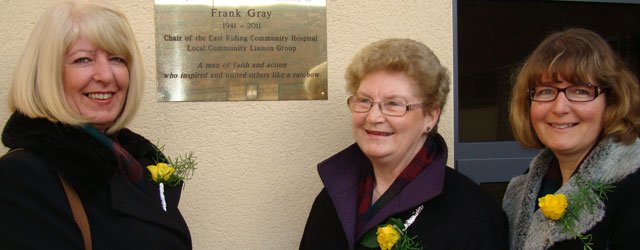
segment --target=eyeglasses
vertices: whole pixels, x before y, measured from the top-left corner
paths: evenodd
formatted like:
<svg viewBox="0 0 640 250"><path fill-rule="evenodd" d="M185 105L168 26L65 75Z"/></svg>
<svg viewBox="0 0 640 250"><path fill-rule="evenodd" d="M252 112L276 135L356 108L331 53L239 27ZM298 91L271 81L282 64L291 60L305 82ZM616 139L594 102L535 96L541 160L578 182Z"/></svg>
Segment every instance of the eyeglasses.
<svg viewBox="0 0 640 250"><path fill-rule="evenodd" d="M550 102L556 99L560 92L563 92L568 100L574 102L588 102L593 100L599 96L602 92L602 90L599 86L595 86L590 83L579 85L574 85L569 87L563 88L559 88L551 86L543 85L538 85L530 88L528 92L531 101L542 102Z"/></svg>
<svg viewBox="0 0 640 250"><path fill-rule="evenodd" d="M400 117L405 115L407 111L421 108L425 105L422 103L408 104L404 101L398 100L393 100L389 99L378 102L374 102L370 99L356 96L352 96L348 98L347 103L349 107L352 112L361 113L365 113L372 109L373 104L377 103L380 109L381 113L390 116Z"/></svg>

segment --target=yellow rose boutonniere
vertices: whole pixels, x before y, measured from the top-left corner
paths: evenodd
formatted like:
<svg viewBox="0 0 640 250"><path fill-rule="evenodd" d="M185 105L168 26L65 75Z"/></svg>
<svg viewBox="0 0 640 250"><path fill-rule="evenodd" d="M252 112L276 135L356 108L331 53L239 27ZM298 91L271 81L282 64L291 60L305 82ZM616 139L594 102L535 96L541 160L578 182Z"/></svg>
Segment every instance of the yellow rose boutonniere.
<svg viewBox="0 0 640 250"><path fill-rule="evenodd" d="M540 208L543 215L548 218L555 221L558 220L564 216L568 204L566 196L563 194L548 194L543 197L538 199L538 203Z"/></svg>
<svg viewBox="0 0 640 250"><path fill-rule="evenodd" d="M403 223L399 218L390 218L383 224L372 229L363 236L360 244L369 248L379 248L383 250L418 250L422 249L422 245L416 241L417 236L411 237L407 235L407 229L415 220L424 207L421 205L413 212L412 216Z"/></svg>
<svg viewBox="0 0 640 250"><path fill-rule="evenodd" d="M176 169L172 167L165 163L158 163L155 165L151 165L147 166L148 171L149 170L151 177L154 182L159 183L163 181L168 181L175 170Z"/></svg>
<svg viewBox="0 0 640 250"><path fill-rule="evenodd" d="M163 152L164 150L164 144L157 147L155 159L155 165L151 165L147 166L151 180L159 185L159 190L162 208L166 212L166 200L164 194L164 185L175 186L179 184L185 180L190 179L197 163L194 155L192 151L186 154L173 158L165 156Z"/></svg>
<svg viewBox="0 0 640 250"><path fill-rule="evenodd" d="M154 158L155 165L151 165L147 166L151 180L158 184L164 183L171 186L175 186L186 180L190 179L197 164L193 150L187 153L173 158L168 156L163 153L164 149L164 145L157 144L156 156Z"/></svg>
<svg viewBox="0 0 640 250"><path fill-rule="evenodd" d="M580 174L576 174L571 178L574 178L577 188L577 192L570 194L568 198L564 194L546 195L538 200L538 204L543 215L547 218L561 224L564 232L572 235L583 243L583 250L592 250L591 244L592 235L588 234L584 235L574 229L574 225L584 210L588 210L592 211L596 207L600 200L607 200L607 193L612 191L614 187L611 185L589 180L582 178Z"/></svg>
<svg viewBox="0 0 640 250"><path fill-rule="evenodd" d="M396 243L400 238L401 237L401 233L392 225L388 224L388 225L380 227L378 227L377 232L377 241L379 245L382 250L390 250Z"/></svg>

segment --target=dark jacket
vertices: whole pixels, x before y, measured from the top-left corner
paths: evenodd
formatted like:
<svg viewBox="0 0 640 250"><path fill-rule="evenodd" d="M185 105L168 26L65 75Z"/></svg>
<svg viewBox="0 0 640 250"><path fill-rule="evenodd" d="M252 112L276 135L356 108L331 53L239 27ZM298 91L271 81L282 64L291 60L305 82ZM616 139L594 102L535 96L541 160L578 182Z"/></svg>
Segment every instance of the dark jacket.
<svg viewBox="0 0 640 250"><path fill-rule="evenodd" d="M447 152L445 143L439 135L433 135L443 150L433 159L432 163L383 208L375 215L360 235L355 235L357 208L357 197L360 169L368 160L356 143L319 164L318 170L325 186L315 200L311 210L301 242L300 249L356 249L365 248L359 243L363 234L392 217L406 221L418 206L424 205L424 209L408 229L408 236L417 236L417 240L422 243L424 249L485 249L498 250L507 248L507 220L497 202L471 180L446 166Z"/></svg>
<svg viewBox="0 0 640 250"><path fill-rule="evenodd" d="M584 235L589 235L593 237L591 241L593 249L638 249L640 245L640 238L638 234L640 230L640 173L640 140L636 140L632 145L622 145L608 138L596 146L583 162L576 173L586 180L613 185L613 191L607 194L607 199L603 200L597 199L595 205L589 209L581 211L573 229ZM528 250L547 249L582 249L583 243L578 239L574 239L574 235L563 230L561 223L551 221L543 216L540 210L536 209L537 197L542 179L545 175L554 156L550 150L545 149L531 162L528 173L513 178L509 184L503 200L503 206L508 216L510 227L510 244L512 249L524 249ZM555 193L562 193L569 198L579 190L575 176L570 179ZM569 199L570 205L573 200Z"/></svg>
<svg viewBox="0 0 640 250"><path fill-rule="evenodd" d="M3 249L83 249L82 235L74 220L58 174L64 177L78 193L88 217L94 249L191 249L191 240L189 230L177 207L182 186L166 187L167 212L163 211L160 204L158 186L148 181L145 175L145 191L138 189L117 171L117 163L114 153L100 144L79 128L50 122L44 119L31 119L15 112L6 124L2 137L3 144L11 149L17 149L0 158L0 240ZM126 129L122 129L116 136L121 145L144 167L151 163L157 153L154 146L146 139Z"/></svg>

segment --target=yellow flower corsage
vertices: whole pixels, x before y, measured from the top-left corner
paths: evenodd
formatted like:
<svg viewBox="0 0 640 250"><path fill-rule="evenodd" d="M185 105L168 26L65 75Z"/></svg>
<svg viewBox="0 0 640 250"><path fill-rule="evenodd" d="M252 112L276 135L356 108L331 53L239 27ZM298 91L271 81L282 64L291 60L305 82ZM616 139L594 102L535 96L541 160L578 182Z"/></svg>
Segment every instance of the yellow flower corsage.
<svg viewBox="0 0 640 250"><path fill-rule="evenodd" d="M377 232L377 241L381 249L382 250L390 250L396 243L401 237L401 235L399 231L393 226L389 224L388 225L380 227L378 227Z"/></svg>
<svg viewBox="0 0 640 250"><path fill-rule="evenodd" d="M601 200L606 200L608 192L612 191L614 186L595 181L584 179L579 173L572 177L578 190L567 197L563 194L548 194L543 197L538 199L538 203L541 213L547 218L561 225L565 233L572 235L583 243L583 250L592 250L591 243L592 238L591 234L584 235L575 229L575 224L585 209L592 210L596 207Z"/></svg>
<svg viewBox="0 0 640 250"><path fill-rule="evenodd" d="M172 167L165 163L158 163L155 165L151 165L147 166L148 171L149 169L150 175L151 177L154 182L159 183L164 181L168 181L175 170L176 169Z"/></svg>
<svg viewBox="0 0 640 250"><path fill-rule="evenodd" d="M556 221L563 217L566 211L568 204L567 197L563 194L548 194L543 197L538 199L538 204L540 208L543 215L549 219Z"/></svg>
<svg viewBox="0 0 640 250"><path fill-rule="evenodd" d="M383 250L389 250L393 249L398 250L418 250L422 249L422 244L416 240L417 236L410 237L407 233L407 228L413 223L424 207L421 205L413 212L412 216L403 223L399 218L390 218L383 224L371 230L365 234L360 242L361 245L370 248L379 248Z"/></svg>
<svg viewBox="0 0 640 250"><path fill-rule="evenodd" d="M197 164L193 152L173 158L165 156L163 152L165 145L157 146L156 155L154 159L156 165L151 165L147 166L151 180L159 185L159 192L161 201L161 205L164 211L166 211L166 200L164 194L164 185L175 186L187 179L190 178Z"/></svg>

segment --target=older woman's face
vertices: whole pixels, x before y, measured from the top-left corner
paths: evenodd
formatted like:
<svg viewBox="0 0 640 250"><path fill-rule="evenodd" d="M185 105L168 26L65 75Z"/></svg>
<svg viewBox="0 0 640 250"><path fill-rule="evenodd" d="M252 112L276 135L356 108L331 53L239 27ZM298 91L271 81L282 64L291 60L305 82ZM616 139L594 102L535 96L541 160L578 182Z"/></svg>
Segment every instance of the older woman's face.
<svg viewBox="0 0 640 250"><path fill-rule="evenodd" d="M383 71L378 71L367 76L362 80L357 91L356 96L369 99L375 102L369 111L365 113L352 112L352 130L357 143L368 158L388 162L408 162L415 156L425 140L428 127L433 128L437 121L439 110L429 111L426 116L421 109L409 110L404 116L396 117L382 114L377 102L384 100L395 100L402 101L408 104L423 103L422 98L417 95L418 90L413 80L401 73L391 73Z"/></svg>
<svg viewBox="0 0 640 250"><path fill-rule="evenodd" d="M600 133L603 128L603 122L606 105L606 98L604 94L597 96L594 100L586 102L575 102L569 101L564 93L559 93L554 101L546 102L537 102L535 101L531 103L531 121L534 129L538 137L545 146L552 150L555 154L567 156L584 157L596 142ZM544 85L548 85L560 88L565 88L575 84L563 81L559 83L554 83L543 78Z"/></svg>
<svg viewBox="0 0 640 250"><path fill-rule="evenodd" d="M90 123L99 129L104 130L113 124L119 115L125 104L127 92L129 84L129 72L126 60L122 56L110 54L103 50L95 46L86 39L78 39L70 48L64 59L64 68L63 75L65 98L69 105L77 112L90 120Z"/></svg>

